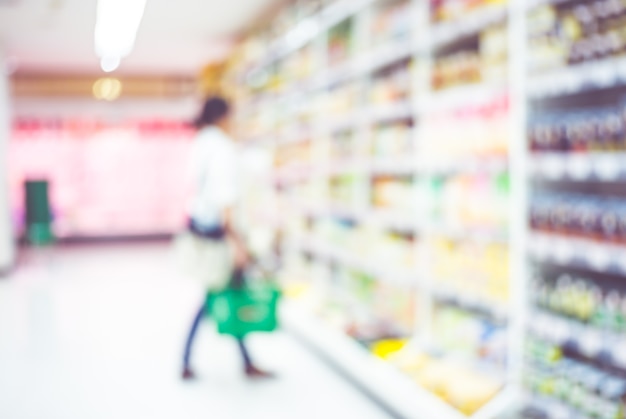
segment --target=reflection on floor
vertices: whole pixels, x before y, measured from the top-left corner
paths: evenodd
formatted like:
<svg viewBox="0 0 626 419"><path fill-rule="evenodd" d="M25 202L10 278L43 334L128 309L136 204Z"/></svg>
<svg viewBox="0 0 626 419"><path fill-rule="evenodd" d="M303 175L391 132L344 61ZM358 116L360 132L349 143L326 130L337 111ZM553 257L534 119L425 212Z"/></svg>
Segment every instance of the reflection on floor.
<svg viewBox="0 0 626 419"><path fill-rule="evenodd" d="M182 345L190 321L200 302L202 293L197 284L180 277L172 266L167 245L100 246L60 248L26 252L20 267L11 278L0 280L0 419L122 419L269 418L276 419L337 418L380 419L389 417L315 357L283 333L251 338L251 349L259 364L278 373L280 378L270 382L248 382L241 376L240 363L234 341L215 335L209 322L201 328L194 358L199 380L185 384L178 378Z"/></svg>

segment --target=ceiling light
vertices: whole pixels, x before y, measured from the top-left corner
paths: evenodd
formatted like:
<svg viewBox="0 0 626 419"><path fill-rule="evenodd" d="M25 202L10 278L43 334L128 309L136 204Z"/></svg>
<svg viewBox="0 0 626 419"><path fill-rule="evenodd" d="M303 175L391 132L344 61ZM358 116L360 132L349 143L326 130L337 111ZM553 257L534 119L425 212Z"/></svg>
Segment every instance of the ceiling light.
<svg viewBox="0 0 626 419"><path fill-rule="evenodd" d="M99 100L113 101L120 97L122 90L122 83L118 79L112 78L102 78L97 80L94 84L92 89L94 97Z"/></svg>
<svg viewBox="0 0 626 419"><path fill-rule="evenodd" d="M97 13L95 31L95 49L97 56L101 58L103 70L105 59L108 68L120 66L113 66L116 60L120 60L130 54L134 46L138 30L145 10L146 0L98 0Z"/></svg>
<svg viewBox="0 0 626 419"><path fill-rule="evenodd" d="M101 67L103 71L109 73L115 71L120 66L121 62L121 60L119 56L105 56L101 58Z"/></svg>

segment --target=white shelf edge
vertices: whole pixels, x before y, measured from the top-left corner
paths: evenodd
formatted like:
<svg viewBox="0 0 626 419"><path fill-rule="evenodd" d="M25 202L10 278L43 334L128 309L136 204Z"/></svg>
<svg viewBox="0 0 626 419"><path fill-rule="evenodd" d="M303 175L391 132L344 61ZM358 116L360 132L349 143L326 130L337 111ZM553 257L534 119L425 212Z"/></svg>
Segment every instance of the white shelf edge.
<svg viewBox="0 0 626 419"><path fill-rule="evenodd" d="M443 287L434 287L431 293L436 300L441 301L451 300L457 302L458 307L462 309L483 311L496 320L507 321L509 317L508 312L508 306L502 303L491 302L479 297L471 298L464 293L457 290L448 290Z"/></svg>
<svg viewBox="0 0 626 419"><path fill-rule="evenodd" d="M536 178L540 178L550 180L561 180L570 179L576 181L587 181L591 180L612 181L622 180L626 179L626 152L608 153L601 153L595 152L585 153L565 152L561 153L557 152L538 152L530 154L529 161L529 168L528 175Z"/></svg>
<svg viewBox="0 0 626 419"><path fill-rule="evenodd" d="M621 57L619 58L612 58L580 64L569 67L560 68L537 74L531 74L529 78L528 87L528 96L532 99L538 100L562 95L575 94L588 89L613 87L621 83L626 82L626 58Z"/></svg>
<svg viewBox="0 0 626 419"><path fill-rule="evenodd" d="M437 156L429 159L420 158L416 164L418 174L427 175L441 175L459 173L481 173L494 174L503 173L509 170L509 162L507 156L493 157L477 157L472 156L470 157L460 157L456 159L451 159L437 160Z"/></svg>
<svg viewBox="0 0 626 419"><path fill-rule="evenodd" d="M505 232L485 231L460 228L454 228L443 225L431 224L418 225L418 231L420 234L434 236L439 236L455 240L463 241L464 240L488 243L499 243L506 244L509 240L508 236Z"/></svg>
<svg viewBox="0 0 626 419"><path fill-rule="evenodd" d="M369 275L375 276L379 280L419 287L422 282L416 273L409 271L394 271L376 268L375 263L370 263L361 257L342 250L335 246L324 244L317 240L309 240L298 247L324 258L331 259L345 266Z"/></svg>
<svg viewBox="0 0 626 419"><path fill-rule="evenodd" d="M382 174L402 176L407 175L413 175L417 172L417 167L413 158L391 157L375 157L371 159L370 171L374 174Z"/></svg>
<svg viewBox="0 0 626 419"><path fill-rule="evenodd" d="M388 406L407 419L467 419L467 417L432 394L421 388L408 377L404 376L390 365L379 359L338 331L333 330L310 314L297 307L291 302L283 303L281 320L288 329L322 352L362 386L370 391Z"/></svg>
<svg viewBox="0 0 626 419"><path fill-rule="evenodd" d="M590 239L575 239L555 234L534 231L530 233L529 247L526 253L537 262L552 263L561 266L579 267L597 272L611 273L626 276L626 246L609 243L596 242Z"/></svg>
<svg viewBox="0 0 626 419"><path fill-rule="evenodd" d="M566 3L574 0L527 0L526 6L527 10L530 10L535 8L538 7L546 5L556 5Z"/></svg>
<svg viewBox="0 0 626 419"><path fill-rule="evenodd" d="M403 40L401 41L394 41L388 44L376 47L372 50L366 53L366 58L365 71L368 73L374 73L388 66L411 58L417 49L415 43L410 40Z"/></svg>
<svg viewBox="0 0 626 419"><path fill-rule="evenodd" d="M508 12L507 5L497 5L495 6L488 6L474 11L467 14L461 19L432 25L432 44L433 48L438 48L446 44L450 44L480 31L485 28L502 20L506 17Z"/></svg>
<svg viewBox="0 0 626 419"><path fill-rule="evenodd" d="M372 106L365 111L367 117L373 124L377 124L407 119L413 119L415 116L415 110L410 100L406 100L399 103L388 104L384 105L376 105Z"/></svg>

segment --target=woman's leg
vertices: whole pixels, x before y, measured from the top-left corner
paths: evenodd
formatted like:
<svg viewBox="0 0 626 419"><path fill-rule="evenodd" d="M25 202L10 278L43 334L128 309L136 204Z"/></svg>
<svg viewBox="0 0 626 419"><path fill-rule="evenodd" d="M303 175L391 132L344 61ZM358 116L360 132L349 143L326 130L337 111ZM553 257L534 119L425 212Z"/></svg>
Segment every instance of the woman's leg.
<svg viewBox="0 0 626 419"><path fill-rule="evenodd" d="M247 372L253 368L253 364L250 356L246 346L245 347L244 339L242 338L237 338L237 343L244 363L244 367Z"/></svg>
<svg viewBox="0 0 626 419"><path fill-rule="evenodd" d="M251 378L272 378L275 376L274 374L260 369L255 366L252 361L246 346L243 338L237 338L237 342L244 362L244 371L247 376Z"/></svg>
<svg viewBox="0 0 626 419"><path fill-rule="evenodd" d="M190 368L190 361L192 348L195 337L200 323L202 319L205 315L205 304L203 303L195 317L190 331L186 342L184 354L183 373L183 379L193 378L193 373Z"/></svg>

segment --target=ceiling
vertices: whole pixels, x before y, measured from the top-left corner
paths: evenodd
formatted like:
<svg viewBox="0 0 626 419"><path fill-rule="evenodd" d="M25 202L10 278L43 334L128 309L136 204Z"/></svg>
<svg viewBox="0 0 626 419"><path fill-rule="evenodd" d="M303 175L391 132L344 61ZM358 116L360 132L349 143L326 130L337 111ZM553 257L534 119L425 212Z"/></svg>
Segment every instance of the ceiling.
<svg viewBox="0 0 626 419"><path fill-rule="evenodd" d="M133 53L123 60L118 72L126 74L195 74L205 64L226 57L240 35L274 6L280 4L280 0L174 0L148 0L145 13ZM94 52L93 38L97 0L0 0L0 48L4 49L10 63L18 72L31 73L100 73L99 61Z"/></svg>

